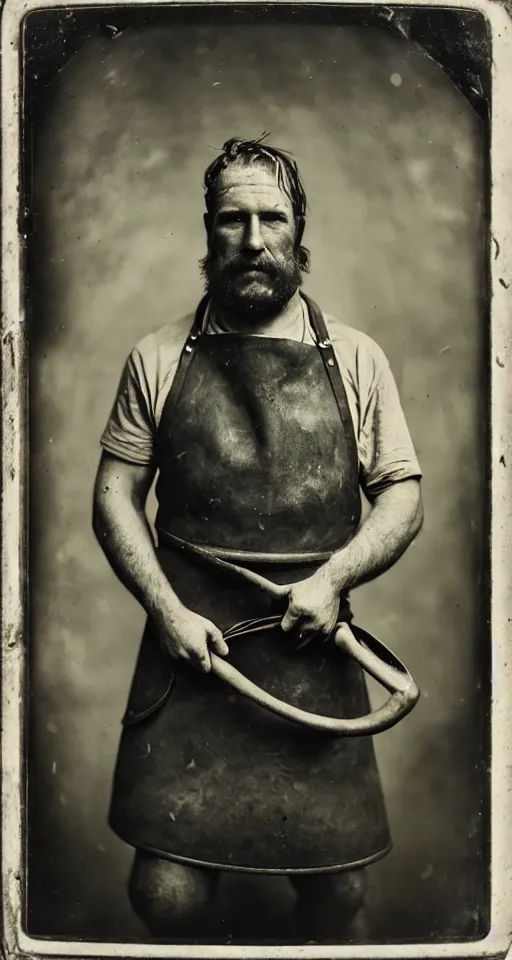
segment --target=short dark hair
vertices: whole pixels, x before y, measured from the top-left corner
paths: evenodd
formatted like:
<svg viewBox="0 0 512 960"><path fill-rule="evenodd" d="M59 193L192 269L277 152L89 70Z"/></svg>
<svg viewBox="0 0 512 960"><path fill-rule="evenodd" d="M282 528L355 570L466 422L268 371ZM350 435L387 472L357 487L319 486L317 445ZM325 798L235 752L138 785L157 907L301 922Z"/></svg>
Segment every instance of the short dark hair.
<svg viewBox="0 0 512 960"><path fill-rule="evenodd" d="M275 173L279 185L288 196L291 202L297 226L297 241L301 254L301 267L306 272L309 267L309 252L301 244L305 223L307 204L306 195L297 164L288 152L269 145L263 142L268 134L254 140L245 140L233 138L225 142L221 152L208 167L204 176L204 186L207 223L212 224L216 205L218 180L222 173L232 162L247 167L258 162Z"/></svg>

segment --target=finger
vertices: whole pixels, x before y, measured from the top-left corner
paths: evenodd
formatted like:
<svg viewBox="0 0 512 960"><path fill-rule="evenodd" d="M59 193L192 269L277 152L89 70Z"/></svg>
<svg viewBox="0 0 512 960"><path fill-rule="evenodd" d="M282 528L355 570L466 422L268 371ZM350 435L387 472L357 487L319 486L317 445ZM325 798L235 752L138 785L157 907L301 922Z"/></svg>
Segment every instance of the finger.
<svg viewBox="0 0 512 960"><path fill-rule="evenodd" d="M201 672L208 673L211 671L211 660L206 644L200 648L189 648L189 652L190 662L193 667Z"/></svg>
<svg viewBox="0 0 512 960"><path fill-rule="evenodd" d="M319 634L322 631L317 627L310 624L312 623L306 623L308 624L303 624L298 632L298 636L301 638L311 639Z"/></svg>
<svg viewBox="0 0 512 960"><path fill-rule="evenodd" d="M295 611L293 607L289 606L281 622L281 629L286 632L291 630L301 619L300 614Z"/></svg>
<svg viewBox="0 0 512 960"><path fill-rule="evenodd" d="M226 656L229 652L229 647L224 639L221 631L214 626L209 632L210 649L217 654L221 656Z"/></svg>
<svg viewBox="0 0 512 960"><path fill-rule="evenodd" d="M307 624L303 625L296 635L297 637L297 650L301 650L318 637L324 641L329 635L322 624L320 624L309 622Z"/></svg>
<svg viewBox="0 0 512 960"><path fill-rule="evenodd" d="M199 656L197 666L200 672L207 673L211 672L212 667L211 666L211 659L209 653L205 656Z"/></svg>
<svg viewBox="0 0 512 960"><path fill-rule="evenodd" d="M208 647L223 657L230 652L221 630L212 622L206 619L204 621L206 630Z"/></svg>
<svg viewBox="0 0 512 960"><path fill-rule="evenodd" d="M312 634L320 634L326 636L330 634L336 625L337 619L336 615L331 615L327 617L320 615L313 615L305 618L305 621L302 628L303 632L307 631Z"/></svg>

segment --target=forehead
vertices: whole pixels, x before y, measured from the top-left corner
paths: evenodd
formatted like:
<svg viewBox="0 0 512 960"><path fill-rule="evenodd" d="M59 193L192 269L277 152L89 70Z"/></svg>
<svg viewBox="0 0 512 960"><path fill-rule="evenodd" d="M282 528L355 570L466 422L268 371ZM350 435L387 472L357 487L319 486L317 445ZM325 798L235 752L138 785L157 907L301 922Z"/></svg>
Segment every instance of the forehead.
<svg viewBox="0 0 512 960"><path fill-rule="evenodd" d="M246 167L236 164L232 164L223 171L217 183L217 210L230 208L243 209L255 212L262 209L278 209L293 214L292 202L286 192L282 190L278 182L276 173L261 164L256 164Z"/></svg>

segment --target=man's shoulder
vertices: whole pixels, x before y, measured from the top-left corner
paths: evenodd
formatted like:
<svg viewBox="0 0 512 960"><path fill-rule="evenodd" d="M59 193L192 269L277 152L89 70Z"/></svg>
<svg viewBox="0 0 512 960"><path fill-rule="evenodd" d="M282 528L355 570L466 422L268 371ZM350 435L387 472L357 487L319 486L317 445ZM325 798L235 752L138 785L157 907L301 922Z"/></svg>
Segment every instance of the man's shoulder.
<svg viewBox="0 0 512 960"><path fill-rule="evenodd" d="M330 338L340 354L345 357L347 364L353 363L368 362L374 365L380 366L387 363L384 352L377 342L364 332L342 321L330 314L324 314L325 320Z"/></svg>
<svg viewBox="0 0 512 960"><path fill-rule="evenodd" d="M194 318L194 312L169 319L159 326L143 336L134 346L133 353L141 358L144 364L164 360L171 362L177 361L183 348L187 336L192 326Z"/></svg>

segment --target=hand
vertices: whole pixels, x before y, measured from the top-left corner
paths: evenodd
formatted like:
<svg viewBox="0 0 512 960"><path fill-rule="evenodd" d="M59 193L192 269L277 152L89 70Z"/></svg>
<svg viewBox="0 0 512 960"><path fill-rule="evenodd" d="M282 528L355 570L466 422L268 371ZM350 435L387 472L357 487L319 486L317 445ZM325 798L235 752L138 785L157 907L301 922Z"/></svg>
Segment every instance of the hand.
<svg viewBox="0 0 512 960"><path fill-rule="evenodd" d="M288 595L289 599L287 610L280 625L284 631L297 630L301 640L311 639L315 635L320 634L327 638L336 626L339 612L340 600L339 590L335 587L325 566L318 569L313 575L290 586Z"/></svg>
<svg viewBox="0 0 512 960"><path fill-rule="evenodd" d="M153 617L163 649L174 659L182 659L199 671L207 673L211 671L210 649L222 656L228 655L229 649L218 626L181 604L177 607L172 606L171 610L160 609Z"/></svg>

